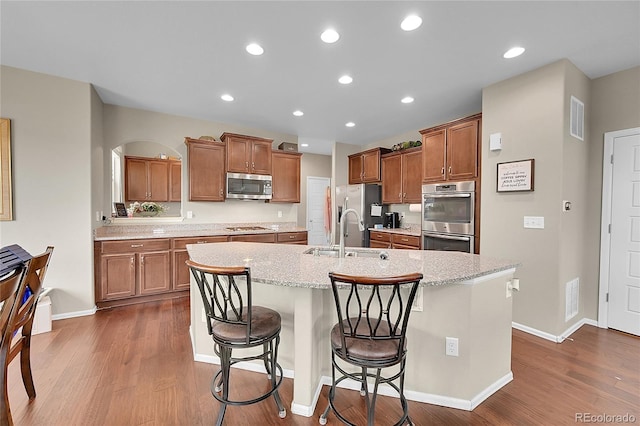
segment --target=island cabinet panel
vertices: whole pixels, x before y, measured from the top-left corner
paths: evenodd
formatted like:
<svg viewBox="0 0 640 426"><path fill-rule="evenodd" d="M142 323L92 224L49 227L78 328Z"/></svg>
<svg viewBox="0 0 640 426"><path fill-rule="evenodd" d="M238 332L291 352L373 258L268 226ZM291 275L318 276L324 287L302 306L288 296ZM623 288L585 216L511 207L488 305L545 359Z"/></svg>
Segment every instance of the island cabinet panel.
<svg viewBox="0 0 640 426"><path fill-rule="evenodd" d="M272 150L273 140L251 136L242 135L224 132L221 136L221 140L226 144L227 151L226 156L226 168L227 172L270 175L272 174Z"/></svg>
<svg viewBox="0 0 640 426"><path fill-rule="evenodd" d="M381 182L381 155L392 151L386 148L375 148L348 156L349 164L349 184L370 183Z"/></svg>
<svg viewBox="0 0 640 426"><path fill-rule="evenodd" d="M190 272L185 262L189 259L189 256L186 247L189 244L200 244L222 242L226 242L229 238L226 236L211 236L207 237L173 238L172 249L173 280L172 287L175 290L188 290L190 286Z"/></svg>
<svg viewBox="0 0 640 426"><path fill-rule="evenodd" d="M422 181L426 183L452 181L473 180L478 178L480 165L478 153L481 142L480 138L481 114L472 116L439 126L433 128L421 130L422 138Z"/></svg>
<svg viewBox="0 0 640 426"><path fill-rule="evenodd" d="M422 153L421 148L413 148L406 151L393 153L384 155L381 159L382 165L382 203L387 204L421 203L421 181Z"/></svg>
<svg viewBox="0 0 640 426"><path fill-rule="evenodd" d="M294 244L299 244L306 245L308 240L307 231L303 231L299 232L294 232L278 233L276 238L277 243Z"/></svg>
<svg viewBox="0 0 640 426"><path fill-rule="evenodd" d="M224 201L226 184L225 179L225 144L186 138L185 142L188 148L189 201Z"/></svg>
<svg viewBox="0 0 640 426"><path fill-rule="evenodd" d="M272 156L272 164L273 168L272 179L272 198L269 202L277 202L300 203L300 183L301 153L289 153L277 151L273 151Z"/></svg>
<svg viewBox="0 0 640 426"><path fill-rule="evenodd" d="M263 234L253 234L231 235L228 240L231 241L254 242L269 243L276 243L276 233L265 233Z"/></svg>
<svg viewBox="0 0 640 426"><path fill-rule="evenodd" d="M145 202L143 201L165 202L170 201L169 188L169 169L170 161L161 159L138 157L133 157L125 156L125 201L133 201Z"/></svg>
<svg viewBox="0 0 640 426"><path fill-rule="evenodd" d="M171 288L170 239L140 239L136 240L128 240L96 242L94 246L96 297L97 307L104 307L100 302L105 302L135 298L152 294L168 292Z"/></svg>

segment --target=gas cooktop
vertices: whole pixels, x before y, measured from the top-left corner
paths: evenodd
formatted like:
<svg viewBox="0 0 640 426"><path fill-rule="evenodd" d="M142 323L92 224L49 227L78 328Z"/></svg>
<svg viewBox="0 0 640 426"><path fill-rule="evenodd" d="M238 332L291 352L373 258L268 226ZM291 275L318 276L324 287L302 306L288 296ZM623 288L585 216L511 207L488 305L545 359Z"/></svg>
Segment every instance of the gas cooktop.
<svg viewBox="0 0 640 426"><path fill-rule="evenodd" d="M236 227L226 227L225 229L233 231L241 231L260 230L266 230L268 229L260 226L238 226Z"/></svg>

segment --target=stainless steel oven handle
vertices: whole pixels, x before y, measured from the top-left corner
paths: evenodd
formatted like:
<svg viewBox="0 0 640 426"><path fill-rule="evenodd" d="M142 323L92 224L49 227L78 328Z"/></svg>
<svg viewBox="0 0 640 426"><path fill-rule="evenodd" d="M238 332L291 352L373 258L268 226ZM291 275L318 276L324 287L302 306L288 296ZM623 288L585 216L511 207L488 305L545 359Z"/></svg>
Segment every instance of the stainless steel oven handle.
<svg viewBox="0 0 640 426"><path fill-rule="evenodd" d="M470 241L470 237L462 237L454 236L439 234L424 234L425 237L430 237L449 240L463 241L468 242Z"/></svg>
<svg viewBox="0 0 640 426"><path fill-rule="evenodd" d="M434 193L430 193L428 194L423 194L424 199L425 198L429 197L438 198L467 198L471 197L472 193L462 193L450 194Z"/></svg>

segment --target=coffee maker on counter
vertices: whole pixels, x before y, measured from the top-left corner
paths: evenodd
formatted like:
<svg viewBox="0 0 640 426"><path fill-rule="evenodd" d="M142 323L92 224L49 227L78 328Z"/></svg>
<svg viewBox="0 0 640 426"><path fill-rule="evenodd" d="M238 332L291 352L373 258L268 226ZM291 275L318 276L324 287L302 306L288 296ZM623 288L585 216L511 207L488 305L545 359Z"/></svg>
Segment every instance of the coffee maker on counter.
<svg viewBox="0 0 640 426"><path fill-rule="evenodd" d="M383 224L384 228L399 228L400 226L400 220L399 213L397 212L388 212L386 213L385 214Z"/></svg>

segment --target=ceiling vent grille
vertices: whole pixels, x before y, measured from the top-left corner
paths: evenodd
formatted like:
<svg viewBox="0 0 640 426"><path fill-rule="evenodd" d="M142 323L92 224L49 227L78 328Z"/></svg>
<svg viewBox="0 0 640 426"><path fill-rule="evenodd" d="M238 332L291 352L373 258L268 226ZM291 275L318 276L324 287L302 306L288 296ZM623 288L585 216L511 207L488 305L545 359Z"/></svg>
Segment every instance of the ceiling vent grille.
<svg viewBox="0 0 640 426"><path fill-rule="evenodd" d="M579 100L573 96L571 96L570 115L570 135L584 142L584 103Z"/></svg>

